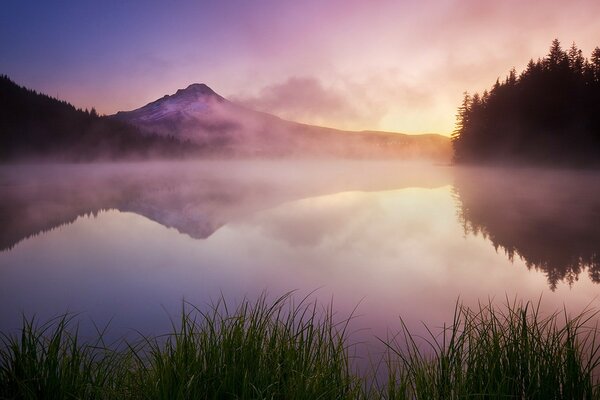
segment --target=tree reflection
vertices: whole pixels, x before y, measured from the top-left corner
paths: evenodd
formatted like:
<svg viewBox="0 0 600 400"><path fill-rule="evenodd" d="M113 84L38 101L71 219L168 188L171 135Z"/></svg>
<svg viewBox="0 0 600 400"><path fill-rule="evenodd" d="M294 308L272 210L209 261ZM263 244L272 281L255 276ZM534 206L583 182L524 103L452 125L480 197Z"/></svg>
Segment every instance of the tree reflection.
<svg viewBox="0 0 600 400"><path fill-rule="evenodd" d="M534 169L465 169L457 170L455 182L455 192L459 205L459 218L467 234L481 235L490 241L496 249L502 248L512 262L516 255L524 260L528 268L542 271L546 274L550 287L553 291L559 282L564 281L572 285L585 270L593 282L600 283L600 175L592 171L554 171Z"/></svg>

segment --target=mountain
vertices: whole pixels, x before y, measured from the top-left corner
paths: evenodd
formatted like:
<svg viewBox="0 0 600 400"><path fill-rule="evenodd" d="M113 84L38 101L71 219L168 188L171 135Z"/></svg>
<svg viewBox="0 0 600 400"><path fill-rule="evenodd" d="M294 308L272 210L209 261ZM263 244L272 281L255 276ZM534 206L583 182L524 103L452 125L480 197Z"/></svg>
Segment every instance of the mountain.
<svg viewBox="0 0 600 400"><path fill-rule="evenodd" d="M272 115L247 109L225 99L204 84L194 84L171 95L165 96L139 109L110 116L99 116L95 110L81 110L68 103L17 85L6 76L0 74L0 162L31 161L70 161L83 162L103 160L138 160L154 158L164 159L238 157L353 158L427 158L447 163L451 155L449 138L438 135L420 135L416 136L382 132L349 132L286 121Z"/></svg>
<svg viewBox="0 0 600 400"><path fill-rule="evenodd" d="M318 157L327 156L357 158L411 158L424 157L443 161L450 160L451 148L449 139L440 135L408 135L396 133L371 131L353 132L315 126L283 120L273 115L248 109L229 101L216 93L206 85L195 83L171 95L167 95L136 110L119 112L111 118L132 124L147 134L157 134L185 140L200 147L205 154L215 156L289 156L298 157L311 156Z"/></svg>
<svg viewBox="0 0 600 400"><path fill-rule="evenodd" d="M94 110L84 111L68 103L17 85L6 76L0 74L0 161L45 160L86 161L116 159L139 159L151 157L181 157L192 152L193 146L161 135L141 134L139 129L129 124L99 115Z"/></svg>

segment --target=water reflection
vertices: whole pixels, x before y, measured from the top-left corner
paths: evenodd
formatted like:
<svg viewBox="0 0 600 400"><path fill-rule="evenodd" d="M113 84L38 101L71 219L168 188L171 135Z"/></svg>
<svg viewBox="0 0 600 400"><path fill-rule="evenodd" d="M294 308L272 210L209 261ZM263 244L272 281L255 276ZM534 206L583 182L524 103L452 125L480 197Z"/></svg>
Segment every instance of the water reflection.
<svg viewBox="0 0 600 400"><path fill-rule="evenodd" d="M459 241L448 184L452 181L447 169L394 163L264 163L202 163L191 165L69 166L38 168L23 167L0 171L0 217L4 224L0 257L0 331L17 328L22 312L44 318L66 311L82 312L101 325L111 319L117 334L131 328L148 333L163 333L170 325L161 308L173 314L179 311L182 298L200 306L222 294L232 302L244 295L255 297L264 290L275 295L298 289L299 297L320 287L319 295L324 304L335 296L338 312L348 315L366 296L370 300L361 304L361 323L382 333L414 291L402 286L414 284L417 274L410 281L402 279L405 274L421 270L422 284L443 284L441 279L432 279L449 249L423 256L450 235ZM429 315L443 313L443 308L433 307ZM425 312L416 310L409 318L416 319ZM427 309L433 300L429 299L420 303ZM440 189L402 189L415 187Z"/></svg>
<svg viewBox="0 0 600 400"><path fill-rule="evenodd" d="M593 198L590 177L583 179L591 193L574 184L569 193L552 194L559 179L552 174L545 179L520 175L520 183L493 172L457 171L456 190L449 169L397 163L355 163L211 162L203 163L30 167L0 168L0 235L4 251L0 251L0 332L18 328L22 312L43 319L65 311L79 312L101 325L111 320L114 334L135 331L160 335L171 325L163 310L176 315L184 298L199 307L222 294L233 303L245 295L253 299L265 290L274 296L296 289L300 297L318 288L317 298L324 304L332 299L340 316L347 316L359 303L355 340L373 341L373 335L383 336L399 327L398 316L418 331L422 320L435 328L450 320L457 298L470 306L488 298L504 300L505 296L532 300L544 293L544 311L554 311L564 306L577 313L597 296L598 285L582 278L574 291L561 283L550 293L544 274L526 269L517 241L513 245L514 267L504 254L498 253L482 235L465 235L457 217L458 203L464 224L494 240L504 238L495 228L512 240L514 230L528 232L527 218L536 217L542 205L548 225L565 230L555 219L574 192L589 200L574 202L568 209L574 225L564 232L574 236L579 232L599 238L580 224L598 219L588 212ZM505 191L528 186L538 188L538 193L521 190L512 196ZM565 185L575 179L564 176Z"/></svg>
<svg viewBox="0 0 600 400"><path fill-rule="evenodd" d="M266 209L290 200L353 189L372 190L409 186L434 187L448 183L448 170L418 163L370 162L254 162L201 162L140 164L23 166L3 167L0 171L0 250L9 249L21 240L72 222L79 216L97 215L99 211L111 209L135 213L197 239L205 239L226 223L261 209Z"/></svg>
<svg viewBox="0 0 600 400"><path fill-rule="evenodd" d="M586 271L594 283L600 283L600 174L592 171L552 171L536 169L463 169L456 171L455 188L460 207L459 216L466 233L481 235L489 240L496 249L502 248L511 261L517 256L524 260L528 268L543 271L553 291L561 280L571 285Z"/></svg>

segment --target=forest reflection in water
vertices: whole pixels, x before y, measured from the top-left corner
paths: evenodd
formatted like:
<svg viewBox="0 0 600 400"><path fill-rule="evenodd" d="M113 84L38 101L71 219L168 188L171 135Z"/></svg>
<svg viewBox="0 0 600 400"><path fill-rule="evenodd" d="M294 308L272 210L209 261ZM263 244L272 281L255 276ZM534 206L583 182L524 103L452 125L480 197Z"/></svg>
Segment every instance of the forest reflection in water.
<svg viewBox="0 0 600 400"><path fill-rule="evenodd" d="M67 165L3 167L0 172L0 250L7 250L24 239L72 222L78 217L110 209L135 213L197 239L205 239L227 223L289 201L353 190L374 191L413 187L433 188L453 183L453 191L457 200L458 218L466 234L480 235L491 242L496 250L501 249L510 260L521 257L529 268L544 272L552 290L561 280L571 284L583 273L587 273L593 282L600 283L600 173L593 171L557 170L526 168L447 168L415 163L365 162L299 162L295 163L271 162L188 162L184 163Z"/></svg>
<svg viewBox="0 0 600 400"><path fill-rule="evenodd" d="M593 171L499 168L460 168L455 171L455 192L459 205L459 217L466 233L481 235L490 241L496 249L502 249L512 261L517 255L526 262L527 267L545 273L551 290L562 280L572 285L585 271L593 282L600 283L600 172Z"/></svg>

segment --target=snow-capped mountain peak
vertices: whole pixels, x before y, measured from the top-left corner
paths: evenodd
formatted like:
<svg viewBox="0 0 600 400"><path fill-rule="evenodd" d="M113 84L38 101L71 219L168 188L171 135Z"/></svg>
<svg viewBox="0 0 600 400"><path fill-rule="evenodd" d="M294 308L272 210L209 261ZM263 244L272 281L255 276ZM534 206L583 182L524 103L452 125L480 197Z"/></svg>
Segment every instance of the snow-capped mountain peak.
<svg viewBox="0 0 600 400"><path fill-rule="evenodd" d="M206 85L201 83L195 83L135 110L117 113L114 117L135 125L144 133L162 135L188 141L193 144L201 146L205 154L224 156L253 156L257 155L281 157L287 155L299 155L371 158L386 157L412 157L422 155L446 159L445 154L449 152L450 144L448 138L425 136L419 137L383 132L349 132L313 126L284 120L272 115L244 108L223 98Z"/></svg>
<svg viewBox="0 0 600 400"><path fill-rule="evenodd" d="M180 89L171 95L167 95L136 110L128 112L121 112L117 113L117 117L126 118L141 123L158 122L167 119L182 119L197 118L211 110L212 105L227 101L205 84L201 83L194 83L184 89Z"/></svg>
<svg viewBox="0 0 600 400"><path fill-rule="evenodd" d="M173 96L191 95L202 96L213 96L220 97L209 87L203 83L193 83L195 84L190 84L187 88L183 89L179 89Z"/></svg>

